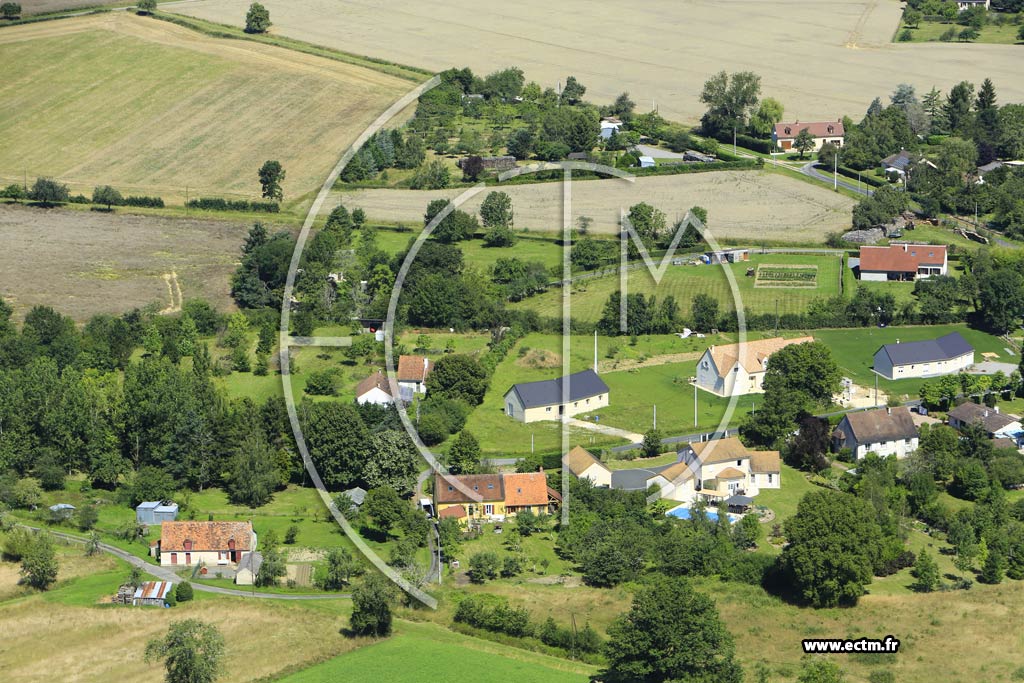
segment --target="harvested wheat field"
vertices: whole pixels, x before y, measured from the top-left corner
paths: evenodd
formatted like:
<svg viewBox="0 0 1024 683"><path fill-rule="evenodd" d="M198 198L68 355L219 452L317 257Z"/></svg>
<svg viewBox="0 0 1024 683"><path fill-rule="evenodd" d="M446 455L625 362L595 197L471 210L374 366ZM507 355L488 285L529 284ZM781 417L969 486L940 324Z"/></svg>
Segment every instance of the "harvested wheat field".
<svg viewBox="0 0 1024 683"><path fill-rule="evenodd" d="M95 7L102 4L102 0L21 0L22 12L24 16L36 15L75 9Z"/></svg>
<svg viewBox="0 0 1024 683"><path fill-rule="evenodd" d="M361 639L350 640L339 634L342 609L308 609L272 601L237 598L198 599L171 609L119 607L75 607L34 598L0 606L0 623L4 624L4 642L0 652L0 668L6 681L50 683L54 681L145 682L163 680L163 666L160 662L146 663L143 656L147 641L165 634L171 622L194 618L218 627L226 641L223 675L217 679L224 683L271 678L328 658L364 644ZM49 643L44 657L39 650L39 643Z"/></svg>
<svg viewBox="0 0 1024 683"><path fill-rule="evenodd" d="M249 225L220 221L164 218L124 214L0 205L0 274L0 294L14 307L16 317L23 317L33 305L48 305L82 322L97 313L119 314L137 306L155 305L156 310L174 310L186 299L202 297L222 311L231 308L230 275L236 266Z"/></svg>
<svg viewBox="0 0 1024 683"><path fill-rule="evenodd" d="M283 184L286 202L318 187L343 151L374 118L413 86L410 82L366 68L243 40L217 39L156 19L119 12L12 27L0 31L0 61L6 68L0 84L0 127L6 134L0 149L0 182L13 182L48 174L70 184L73 192L91 193L93 186L110 183L126 194L155 194L181 202L188 186L192 198L199 194L259 197L258 168L267 159L278 159L288 174Z"/></svg>
<svg viewBox="0 0 1024 683"><path fill-rule="evenodd" d="M616 179L579 181L571 185L573 216L585 215L594 219L592 231L610 233L617 232L620 210L645 201L664 211L671 222L681 217L695 204L708 209L710 233L716 238L797 242L820 241L828 232L848 228L853 200L825 188L770 172L750 171L714 172L638 178L632 182ZM421 225L424 210L431 199L456 197L461 190L427 191L375 189L336 193L323 209L328 212L339 199L349 207L362 207L370 218ZM560 231L562 222L562 184L555 182L497 188L508 193L513 201L516 227L539 231ZM485 190L471 198L462 208L469 211L476 211L486 195Z"/></svg>
<svg viewBox="0 0 1024 683"><path fill-rule="evenodd" d="M714 72L752 70L763 76L763 92L783 102L787 116L805 120L849 114L857 119L875 96L886 96L899 82L908 82L927 92L933 85L945 89L964 78L979 84L987 75L995 82L1002 102L1024 101L1024 79L1019 78L1021 47L1011 45L891 43L903 6L898 0L780 0L776 1L658 0L627 4L588 0L522 0L513 4L491 0L440 0L428 4L411 0L266 0L277 33L434 70L467 65L480 72L517 64L528 78L553 87L572 73L588 88L586 98L603 103L628 90L642 112L655 106L667 117L696 122L704 110L698 99L704 81ZM249 0L202 0L175 6L172 10L238 26L242 23Z"/></svg>

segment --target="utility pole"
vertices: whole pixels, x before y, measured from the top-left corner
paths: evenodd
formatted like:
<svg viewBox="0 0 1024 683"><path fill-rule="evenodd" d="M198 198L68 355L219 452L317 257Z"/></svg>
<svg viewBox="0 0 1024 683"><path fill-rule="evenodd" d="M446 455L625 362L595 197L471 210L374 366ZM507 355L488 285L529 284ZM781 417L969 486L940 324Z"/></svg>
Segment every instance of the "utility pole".
<svg viewBox="0 0 1024 683"><path fill-rule="evenodd" d="M738 154L737 153L737 133L735 123L734 125L734 155Z"/></svg>
<svg viewBox="0 0 1024 683"><path fill-rule="evenodd" d="M654 404L653 409L653 428L657 430L657 408L656 404Z"/></svg>
<svg viewBox="0 0 1024 683"><path fill-rule="evenodd" d="M779 316L778 303L779 305L778 298L775 301L775 327L773 336L778 336Z"/></svg>
<svg viewBox="0 0 1024 683"><path fill-rule="evenodd" d="M878 408L878 376L876 373L875 378L874 399L874 407Z"/></svg>
<svg viewBox="0 0 1024 683"><path fill-rule="evenodd" d="M697 387L697 383L695 379L694 386L694 427L697 427L698 420Z"/></svg>
<svg viewBox="0 0 1024 683"><path fill-rule="evenodd" d="M838 186L838 176L837 172L838 164L838 149L834 155L834 190L837 190Z"/></svg>

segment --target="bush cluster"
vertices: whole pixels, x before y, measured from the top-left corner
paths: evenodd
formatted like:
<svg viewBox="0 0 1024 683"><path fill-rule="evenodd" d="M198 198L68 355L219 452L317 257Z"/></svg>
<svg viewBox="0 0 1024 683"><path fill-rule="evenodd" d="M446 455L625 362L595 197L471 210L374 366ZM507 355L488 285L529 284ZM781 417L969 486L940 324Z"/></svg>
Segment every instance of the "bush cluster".
<svg viewBox="0 0 1024 683"><path fill-rule="evenodd" d="M213 211L230 211L276 213L280 211L279 203L273 202L265 202L245 200L230 200L217 197L205 198L191 199L187 205L191 208Z"/></svg>

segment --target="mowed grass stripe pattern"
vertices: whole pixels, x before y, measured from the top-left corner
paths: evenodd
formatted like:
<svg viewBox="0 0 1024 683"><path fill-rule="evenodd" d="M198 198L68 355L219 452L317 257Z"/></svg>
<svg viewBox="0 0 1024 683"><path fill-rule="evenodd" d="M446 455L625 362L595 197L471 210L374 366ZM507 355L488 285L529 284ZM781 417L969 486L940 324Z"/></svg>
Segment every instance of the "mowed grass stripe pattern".
<svg viewBox="0 0 1024 683"><path fill-rule="evenodd" d="M0 63L4 63L6 76L0 83L0 125L7 133L0 154L0 180L8 182L49 174L88 194L96 184L113 184L124 192L160 194L167 199L183 199L187 185L196 193L257 197L260 189L255 171L267 158L280 160L287 173L284 187L286 199L310 191L322 180L335 160L375 116L410 87L408 82L373 70L245 41L213 39L169 23L119 13L12 27L0 33Z"/></svg>
<svg viewBox="0 0 1024 683"><path fill-rule="evenodd" d="M841 257L803 254L752 254L749 261L732 264L695 266L669 266L659 284L645 268L631 270L628 279L628 292L656 296L660 301L670 295L675 297L683 314L688 316L693 297L700 293L710 295L718 301L723 311L736 308L732 289L724 269L730 270L735 280L743 307L755 313L774 313L777 305L779 314L804 312L813 299L838 295L841 263ZM570 305L572 317L582 321L595 321L599 319L609 295L619 290L619 276L580 280L574 287ZM818 265L816 286L783 287L755 287L755 276L745 276L748 268L756 269L760 263ZM561 290L553 289L542 295L516 303L515 307L535 310L542 315L554 316L561 315Z"/></svg>

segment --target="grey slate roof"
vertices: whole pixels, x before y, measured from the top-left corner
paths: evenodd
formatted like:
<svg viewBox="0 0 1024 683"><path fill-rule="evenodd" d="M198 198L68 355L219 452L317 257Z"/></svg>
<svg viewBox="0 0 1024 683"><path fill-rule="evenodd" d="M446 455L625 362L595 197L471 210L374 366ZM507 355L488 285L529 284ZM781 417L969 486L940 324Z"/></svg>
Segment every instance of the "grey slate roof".
<svg viewBox="0 0 1024 683"><path fill-rule="evenodd" d="M238 565L237 571L250 570L254 576L258 574L264 558L260 552L252 551L254 552L244 552Z"/></svg>
<svg viewBox="0 0 1024 683"><path fill-rule="evenodd" d="M569 382L568 402L576 401L609 392L608 385L591 369L555 379L516 384L509 390L517 394L524 408L531 408L558 404L562 403L563 380Z"/></svg>
<svg viewBox="0 0 1024 683"><path fill-rule="evenodd" d="M353 504L360 507L364 502L367 491L362 488L357 486L342 492L347 495L348 495Z"/></svg>
<svg viewBox="0 0 1024 683"><path fill-rule="evenodd" d="M646 490L648 480L665 469L674 465L675 463L660 467L648 468L641 468L612 471L611 488L629 491L640 490Z"/></svg>
<svg viewBox="0 0 1024 683"><path fill-rule="evenodd" d="M894 366L940 361L953 359L969 353L973 353L974 349L958 332L953 332L942 337L932 340L883 345L880 350L885 351Z"/></svg>
<svg viewBox="0 0 1024 683"><path fill-rule="evenodd" d="M882 160L882 164L886 167L893 168L903 171L908 167L912 159L912 156L910 152L904 150Z"/></svg>
<svg viewBox="0 0 1024 683"><path fill-rule="evenodd" d="M850 413L844 416L833 435L846 444L846 437L851 436L860 444L882 443L918 437L918 430L907 407L900 406L892 408L882 408ZM853 433L848 435L844 433L846 429Z"/></svg>
<svg viewBox="0 0 1024 683"><path fill-rule="evenodd" d="M986 406L970 402L965 402L949 411L948 416L966 424L980 424L988 433L994 433L1008 426L1017 421L1016 419Z"/></svg>

